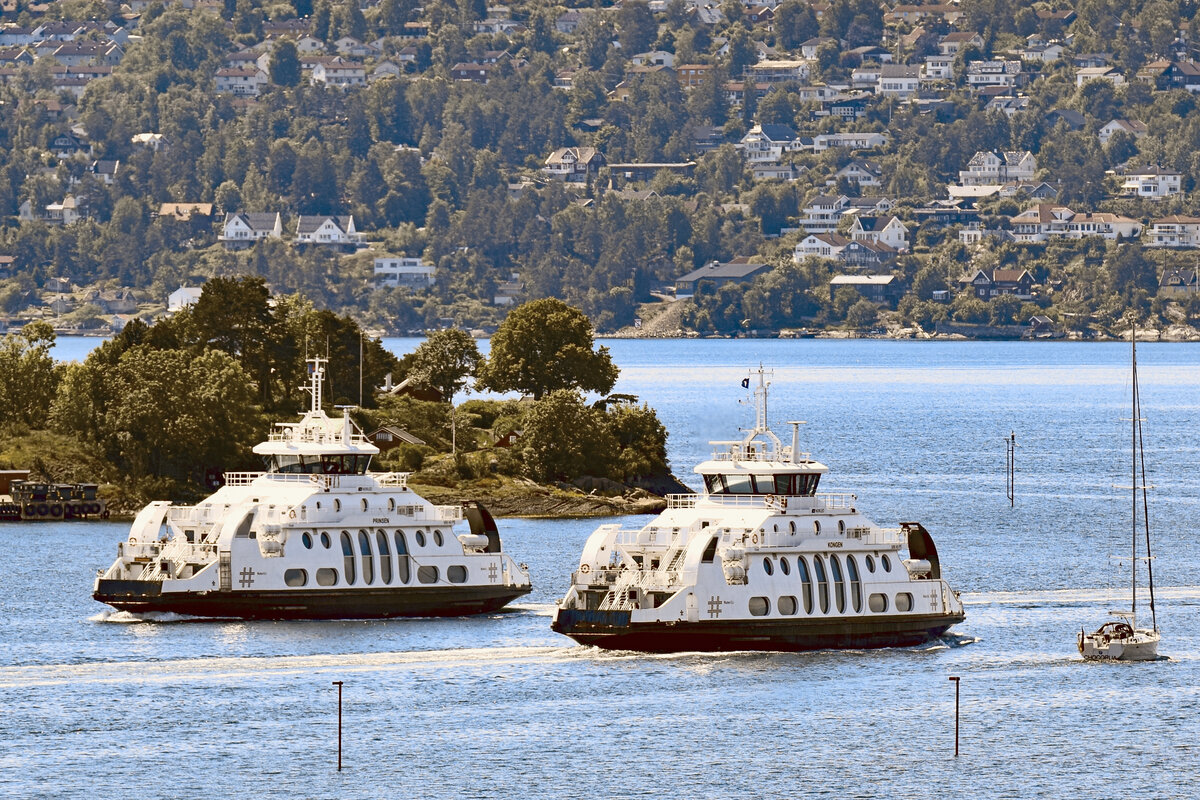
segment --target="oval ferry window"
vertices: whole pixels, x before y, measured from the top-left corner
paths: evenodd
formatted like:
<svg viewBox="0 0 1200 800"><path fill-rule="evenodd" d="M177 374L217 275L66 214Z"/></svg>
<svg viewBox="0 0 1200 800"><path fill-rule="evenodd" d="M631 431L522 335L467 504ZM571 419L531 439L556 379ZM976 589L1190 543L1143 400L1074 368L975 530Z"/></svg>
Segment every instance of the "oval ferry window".
<svg viewBox="0 0 1200 800"><path fill-rule="evenodd" d="M806 559L802 555L797 558L797 571L801 579L805 613L810 615L813 610L813 595L811 578Z"/></svg>
<svg viewBox="0 0 1200 800"><path fill-rule="evenodd" d="M751 615L758 616L764 616L770 613L770 605L769 600L765 597L751 597L749 601L749 611Z"/></svg>
<svg viewBox="0 0 1200 800"><path fill-rule="evenodd" d="M378 552L380 560L381 572L381 582L385 584L391 584L392 580L392 561L390 555L388 539L385 531L381 530L377 530L376 537Z"/></svg>
<svg viewBox="0 0 1200 800"><path fill-rule="evenodd" d="M845 521L839 518L838 523L838 530L839 534L845 534Z"/></svg>
<svg viewBox="0 0 1200 800"><path fill-rule="evenodd" d="M886 612L888 607L886 595L878 593L872 593L868 599L868 606L870 611L878 613Z"/></svg>
<svg viewBox="0 0 1200 800"><path fill-rule="evenodd" d="M780 614L790 616L796 614L797 608L797 600L795 596L780 596L777 601L778 610Z"/></svg>
<svg viewBox="0 0 1200 800"><path fill-rule="evenodd" d="M417 571L417 577L419 582L425 584L432 584L438 581L439 574L437 566L420 566Z"/></svg>
<svg viewBox="0 0 1200 800"><path fill-rule="evenodd" d="M416 541L418 547L425 547L426 543L426 539L423 531L418 530L415 535Z"/></svg>
<svg viewBox="0 0 1200 800"><path fill-rule="evenodd" d="M302 535L302 543L306 549L312 549L313 545L313 540L311 534L306 531Z"/></svg>
<svg viewBox="0 0 1200 800"><path fill-rule="evenodd" d="M400 582L404 584L408 584L410 579L410 566L406 538L404 534L401 530L396 530L394 535L397 557L397 571Z"/></svg>
<svg viewBox="0 0 1200 800"><path fill-rule="evenodd" d="M341 531L341 543L343 555L343 566L346 582L352 586L355 582L355 564L353 547L350 535L347 531Z"/></svg>
<svg viewBox="0 0 1200 800"><path fill-rule="evenodd" d="M817 591L821 613L827 614L829 610L829 589L823 559L818 555L813 556L813 564L817 582Z"/></svg>
<svg viewBox="0 0 1200 800"><path fill-rule="evenodd" d="M467 582L467 570L465 566L459 565L453 565L447 568L446 574L447 580L451 583L459 584Z"/></svg>
<svg viewBox="0 0 1200 800"><path fill-rule="evenodd" d="M320 534L320 538L322 545L325 549L329 549L331 547L331 543L329 535L327 532L323 532Z"/></svg>
<svg viewBox="0 0 1200 800"><path fill-rule="evenodd" d="M815 535L820 535L821 531L821 526L819 520L813 520L813 530Z"/></svg>
<svg viewBox="0 0 1200 800"><path fill-rule="evenodd" d="M869 554L865 556L865 561L867 569L869 573L875 573L875 564L874 557Z"/></svg>
<svg viewBox="0 0 1200 800"><path fill-rule="evenodd" d="M361 498L361 510L365 512L368 510L369 506L368 500L365 498Z"/></svg>
<svg viewBox="0 0 1200 800"><path fill-rule="evenodd" d="M321 568L317 570L315 578L318 585L325 586L332 586L337 584L338 580L337 570L330 568Z"/></svg>
<svg viewBox="0 0 1200 800"><path fill-rule="evenodd" d="M440 529L435 529L433 532L433 539L436 547L441 547L443 544L443 537L442 533Z"/></svg>
<svg viewBox="0 0 1200 800"><path fill-rule="evenodd" d="M773 566L770 558L763 558L763 566L765 573L769 576L773 574Z"/></svg>
<svg viewBox="0 0 1200 800"><path fill-rule="evenodd" d="M905 593L898 593L895 597L895 607L898 612L906 612L911 611L913 602L913 597L911 593L903 592Z"/></svg>
<svg viewBox="0 0 1200 800"><path fill-rule="evenodd" d="M880 557L881 566L885 572L891 572L891 563L889 557L885 554Z"/></svg>
<svg viewBox="0 0 1200 800"><path fill-rule="evenodd" d="M861 583L856 560L854 555L847 555L846 560L846 568L850 585L851 600L853 608L856 613L860 613L862 609L862 592Z"/></svg>
<svg viewBox="0 0 1200 800"><path fill-rule="evenodd" d="M358 532L359 545L362 558L362 569L364 582L369 585L373 583L374 575L374 571L373 567L374 561L370 543L369 534L364 529Z"/></svg>
<svg viewBox="0 0 1200 800"><path fill-rule="evenodd" d="M785 575L790 575L790 566L787 557L781 557L779 563L780 568L781 572Z"/></svg>
<svg viewBox="0 0 1200 800"><path fill-rule="evenodd" d="M307 584L307 572L303 569L287 569L284 574L284 580L286 585L290 587L300 587Z"/></svg>
<svg viewBox="0 0 1200 800"><path fill-rule="evenodd" d="M841 567L837 555L831 555L829 558L829 563L834 583L834 587L836 606L839 613L844 613L846 605L845 588Z"/></svg>
<svg viewBox="0 0 1200 800"><path fill-rule="evenodd" d="M335 498L334 503L334 508L335 512L340 512L341 506L340 499Z"/></svg>

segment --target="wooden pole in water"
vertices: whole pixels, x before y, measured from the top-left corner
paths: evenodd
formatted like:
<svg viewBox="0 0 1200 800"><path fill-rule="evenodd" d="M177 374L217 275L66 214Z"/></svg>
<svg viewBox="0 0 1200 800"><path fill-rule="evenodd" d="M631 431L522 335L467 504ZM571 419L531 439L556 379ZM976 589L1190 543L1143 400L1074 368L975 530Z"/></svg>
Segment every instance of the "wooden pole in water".
<svg viewBox="0 0 1200 800"><path fill-rule="evenodd" d="M332 684L338 686L338 758L337 771L342 771L342 697L343 681L332 681Z"/></svg>
<svg viewBox="0 0 1200 800"><path fill-rule="evenodd" d="M956 676L952 676L947 679L953 681L955 685L955 757L959 757L959 719L960 677Z"/></svg>

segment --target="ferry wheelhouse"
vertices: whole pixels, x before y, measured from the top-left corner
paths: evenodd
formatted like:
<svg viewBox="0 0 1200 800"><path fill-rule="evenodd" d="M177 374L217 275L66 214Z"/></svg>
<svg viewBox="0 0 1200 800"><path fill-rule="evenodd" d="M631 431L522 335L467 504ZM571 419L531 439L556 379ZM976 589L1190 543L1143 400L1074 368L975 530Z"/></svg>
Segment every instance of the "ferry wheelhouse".
<svg viewBox="0 0 1200 800"><path fill-rule="evenodd" d="M97 573L93 599L128 612L173 612L196 616L279 619L362 618L462 615L494 611L532 590L527 569L504 552L494 520L481 505L434 506L407 486L407 473L372 473L367 470L378 449L356 428L345 408L341 419L327 417L321 403L324 358L311 362L311 408L298 423L278 423L268 440L253 447L267 461L267 472L226 474L224 486L195 506L153 501L138 514L111 567Z"/></svg>
<svg viewBox="0 0 1200 800"><path fill-rule="evenodd" d="M670 496L667 509L641 529L602 525L588 539L569 588L555 612L551 628L584 644L608 648L659 652L729 650L802 650L915 645L940 636L965 617L960 599L945 580L933 538L921 524L906 521L896 528L880 528L860 512L855 494L818 494L818 484L829 468L798 450L799 423L794 423L790 448L767 428L767 383L760 368L755 389L756 424L741 440L716 442L713 457L694 468L705 484L701 494Z"/></svg>

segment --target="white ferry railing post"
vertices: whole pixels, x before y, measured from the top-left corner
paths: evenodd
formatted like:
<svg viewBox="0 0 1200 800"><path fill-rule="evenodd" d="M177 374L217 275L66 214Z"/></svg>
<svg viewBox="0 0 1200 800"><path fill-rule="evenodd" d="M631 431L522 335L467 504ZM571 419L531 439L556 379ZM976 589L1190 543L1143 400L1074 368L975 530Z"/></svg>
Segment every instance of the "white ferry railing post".
<svg viewBox="0 0 1200 800"><path fill-rule="evenodd" d="M959 725L960 677L956 676L951 676L947 679L955 683L955 751L954 753L955 757L959 757Z"/></svg>
<svg viewBox="0 0 1200 800"><path fill-rule="evenodd" d="M342 681L336 680L331 682L337 687L337 771L342 772Z"/></svg>

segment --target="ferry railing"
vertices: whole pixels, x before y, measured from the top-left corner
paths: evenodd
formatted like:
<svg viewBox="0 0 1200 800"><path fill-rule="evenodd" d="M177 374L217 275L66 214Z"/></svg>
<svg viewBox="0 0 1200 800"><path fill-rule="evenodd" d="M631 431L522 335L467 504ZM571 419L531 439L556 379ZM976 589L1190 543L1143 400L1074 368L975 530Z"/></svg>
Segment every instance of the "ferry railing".
<svg viewBox="0 0 1200 800"><path fill-rule="evenodd" d="M803 464L811 461L811 453L797 451L795 460L792 456L791 448L787 446L776 448L753 444L747 446L738 441L722 450L712 450L712 460L722 462L742 461Z"/></svg>
<svg viewBox="0 0 1200 800"><path fill-rule="evenodd" d="M857 499L854 493L821 493L810 496L742 494L673 494L667 496L668 508L695 508L700 502L711 503L720 506L750 508L756 507L767 508L777 508L780 500L787 498L787 510L796 511L807 509L811 511L850 510L854 508ZM767 497L773 498L768 502Z"/></svg>

